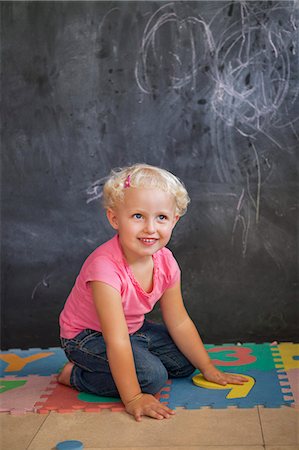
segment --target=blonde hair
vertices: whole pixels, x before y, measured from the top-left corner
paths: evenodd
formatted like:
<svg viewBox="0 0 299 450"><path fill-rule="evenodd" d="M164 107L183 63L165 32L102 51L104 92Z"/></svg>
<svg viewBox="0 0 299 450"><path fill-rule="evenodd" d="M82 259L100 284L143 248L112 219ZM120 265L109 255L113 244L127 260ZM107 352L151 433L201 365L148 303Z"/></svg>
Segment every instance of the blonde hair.
<svg viewBox="0 0 299 450"><path fill-rule="evenodd" d="M176 214L180 216L184 215L187 209L187 206L190 201L187 191L183 183L174 175L166 170L146 164L136 164L131 166L112 170L108 179L103 188L103 204L106 209L115 207L116 203L123 200L125 187L157 189L174 195L176 206Z"/></svg>

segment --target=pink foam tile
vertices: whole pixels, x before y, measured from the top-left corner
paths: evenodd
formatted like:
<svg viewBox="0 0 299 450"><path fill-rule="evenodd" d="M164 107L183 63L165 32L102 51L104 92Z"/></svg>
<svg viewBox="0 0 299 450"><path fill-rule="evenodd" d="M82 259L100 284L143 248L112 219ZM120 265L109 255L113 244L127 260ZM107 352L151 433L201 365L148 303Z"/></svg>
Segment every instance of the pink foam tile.
<svg viewBox="0 0 299 450"><path fill-rule="evenodd" d="M58 384L56 384L55 388L50 392L42 396L40 400L36 402L35 407L38 413L42 414L46 414L51 411L55 411L59 413L70 413L79 410L87 412L100 412L104 409L110 409L113 407L120 407L123 411L124 407L121 402L118 406L114 402L109 403L97 402L90 403L79 399L79 392L72 388Z"/></svg>
<svg viewBox="0 0 299 450"><path fill-rule="evenodd" d="M24 385L9 389L0 394L0 412L9 412L12 414L23 414L27 412L36 412L35 403L39 401L46 392L50 392L55 386L57 384L56 380L57 376L46 376L30 375L23 378L20 377L8 376L0 380L0 385L5 381L27 381Z"/></svg>
<svg viewBox="0 0 299 450"><path fill-rule="evenodd" d="M100 412L105 409L108 409L114 412L123 411L125 408L122 402L117 403L113 402L105 402L101 401L97 402L89 402L80 399L79 392L72 388L57 383L54 389L42 395L40 400L35 405L36 411L41 414L47 414L51 411L55 411L59 413L70 413L78 410L88 412ZM157 398L168 398L169 395L165 394L162 396L161 394L157 394Z"/></svg>
<svg viewBox="0 0 299 450"><path fill-rule="evenodd" d="M295 408L299 408L299 369L291 369L287 371L289 382L293 396L294 400L294 406Z"/></svg>

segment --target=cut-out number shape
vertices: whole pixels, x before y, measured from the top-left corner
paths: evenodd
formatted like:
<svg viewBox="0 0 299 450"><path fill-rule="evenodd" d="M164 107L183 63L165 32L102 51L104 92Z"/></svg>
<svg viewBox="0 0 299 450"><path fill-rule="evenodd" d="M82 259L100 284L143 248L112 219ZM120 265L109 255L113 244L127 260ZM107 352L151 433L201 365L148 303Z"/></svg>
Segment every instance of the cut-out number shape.
<svg viewBox="0 0 299 450"><path fill-rule="evenodd" d="M252 353L252 349L247 347L228 346L226 347L218 347L209 349L208 351L215 365L226 366L245 365L254 363L257 359ZM218 359L213 359L213 353L224 353L223 357L230 357L235 359L229 361Z"/></svg>
<svg viewBox="0 0 299 450"><path fill-rule="evenodd" d="M243 375L248 381L241 385L232 384L228 384L224 386L216 383L207 381L202 374L198 374L193 377L192 380L195 385L204 388L208 389L231 390L225 398L230 399L242 398L247 397L249 393L253 387L255 383L255 379L247 375ZM238 373L234 375L239 375Z"/></svg>

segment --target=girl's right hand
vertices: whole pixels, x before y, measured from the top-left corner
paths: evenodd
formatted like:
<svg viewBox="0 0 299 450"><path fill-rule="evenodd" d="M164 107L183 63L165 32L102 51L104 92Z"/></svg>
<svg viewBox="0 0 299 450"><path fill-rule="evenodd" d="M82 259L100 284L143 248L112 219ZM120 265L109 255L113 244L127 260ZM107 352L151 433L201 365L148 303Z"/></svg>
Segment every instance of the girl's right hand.
<svg viewBox="0 0 299 450"><path fill-rule="evenodd" d="M140 393L135 399L128 402L125 406L126 410L129 414L133 415L136 421L141 421L142 416L146 416L154 418L159 420L163 419L167 419L176 413L175 412L162 403L159 402L153 395Z"/></svg>

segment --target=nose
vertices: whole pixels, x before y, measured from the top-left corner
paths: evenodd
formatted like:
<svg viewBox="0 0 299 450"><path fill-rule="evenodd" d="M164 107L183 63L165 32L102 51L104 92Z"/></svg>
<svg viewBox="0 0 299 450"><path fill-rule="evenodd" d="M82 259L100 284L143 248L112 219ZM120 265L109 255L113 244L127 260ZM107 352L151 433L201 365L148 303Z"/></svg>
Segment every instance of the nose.
<svg viewBox="0 0 299 450"><path fill-rule="evenodd" d="M150 219L148 219L145 224L145 232L148 234L154 234L156 230L155 224L154 220Z"/></svg>

